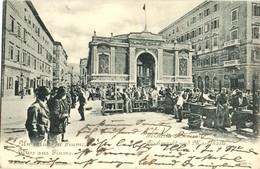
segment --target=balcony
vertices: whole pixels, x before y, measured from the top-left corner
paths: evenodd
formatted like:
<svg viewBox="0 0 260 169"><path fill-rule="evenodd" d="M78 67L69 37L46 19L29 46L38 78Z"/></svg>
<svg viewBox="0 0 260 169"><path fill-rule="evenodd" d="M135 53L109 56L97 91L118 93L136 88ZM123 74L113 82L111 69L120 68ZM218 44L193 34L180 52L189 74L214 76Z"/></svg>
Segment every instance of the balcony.
<svg viewBox="0 0 260 169"><path fill-rule="evenodd" d="M224 67L231 67L235 66L236 67L240 66L240 61L238 60L227 60L229 61L224 61Z"/></svg>
<svg viewBox="0 0 260 169"><path fill-rule="evenodd" d="M240 39L236 39L232 40L224 42L224 48L233 46L238 45L240 45Z"/></svg>
<svg viewBox="0 0 260 169"><path fill-rule="evenodd" d="M203 51L206 53L210 52L209 48L208 48Z"/></svg>

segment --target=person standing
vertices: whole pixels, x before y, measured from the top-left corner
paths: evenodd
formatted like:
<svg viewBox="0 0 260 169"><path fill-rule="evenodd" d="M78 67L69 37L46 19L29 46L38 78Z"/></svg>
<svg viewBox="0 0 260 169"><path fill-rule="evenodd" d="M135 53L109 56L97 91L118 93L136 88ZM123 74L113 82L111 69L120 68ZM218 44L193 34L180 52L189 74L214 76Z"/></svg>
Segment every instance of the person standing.
<svg viewBox="0 0 260 169"><path fill-rule="evenodd" d="M183 95L181 91L178 91L177 101L176 104L177 120L175 121L180 122L182 122L183 117L183 113L182 112L184 100Z"/></svg>
<svg viewBox="0 0 260 169"><path fill-rule="evenodd" d="M221 92L218 96L217 94L216 103L217 107L216 111L216 115L215 126L218 130L222 131L226 131L225 127L230 127L230 121L228 109L228 99L226 95L226 89L222 87Z"/></svg>
<svg viewBox="0 0 260 169"><path fill-rule="evenodd" d="M126 90L127 89L123 89L122 99L124 100L124 112L129 113L127 112L132 112L132 110L131 99L130 99L128 94Z"/></svg>
<svg viewBox="0 0 260 169"><path fill-rule="evenodd" d="M47 105L47 100L49 99L49 95L50 93L47 87L45 86L40 86L37 91L36 96L36 101L28 108L27 113L27 118L25 126L26 126L31 144L35 146L47 143L49 129L50 129L49 113L49 109Z"/></svg>
<svg viewBox="0 0 260 169"><path fill-rule="evenodd" d="M62 136L66 131L67 119L69 115L68 105L66 105L66 91L65 87L62 86L58 88L58 90L56 96L48 101L48 105L50 112L50 126L49 141L49 145L52 146L56 146L62 142Z"/></svg>
<svg viewBox="0 0 260 169"><path fill-rule="evenodd" d="M246 97L243 97L243 95L242 91L239 91L239 89L236 93L236 97L233 98L232 107L233 105L234 114L233 114L231 119L232 123L232 124L236 125L236 132L239 133L240 133L240 125L241 125L240 123L241 119L239 119L238 114L239 109L244 109L242 108L246 109L247 104L248 106L248 101Z"/></svg>
<svg viewBox="0 0 260 169"><path fill-rule="evenodd" d="M79 91L78 98L79 104L78 111L81 117L80 121L85 121L84 106L85 106L86 100L85 94L83 90L83 89L80 88Z"/></svg>

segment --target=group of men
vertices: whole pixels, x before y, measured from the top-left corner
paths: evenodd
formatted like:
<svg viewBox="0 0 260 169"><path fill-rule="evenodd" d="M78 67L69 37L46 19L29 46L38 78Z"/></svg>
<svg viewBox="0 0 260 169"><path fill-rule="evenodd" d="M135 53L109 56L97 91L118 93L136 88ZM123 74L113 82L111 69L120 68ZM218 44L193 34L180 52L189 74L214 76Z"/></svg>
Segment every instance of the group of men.
<svg viewBox="0 0 260 169"><path fill-rule="evenodd" d="M31 144L36 146L46 144L49 146L56 146L63 142L68 141L64 137L66 130L66 126L70 123L68 119L69 119L70 113L71 108L75 107L75 100L76 94L74 95L73 92L67 92L66 87L62 86L58 88L53 88L51 92L48 87L44 86L37 87L36 97L36 101L28 108L27 113L27 118L25 126L26 126ZM81 116L81 120L85 120L84 113L85 98L82 91L83 90L79 90L78 98L80 106L78 110ZM70 93L73 94L73 96L70 95Z"/></svg>

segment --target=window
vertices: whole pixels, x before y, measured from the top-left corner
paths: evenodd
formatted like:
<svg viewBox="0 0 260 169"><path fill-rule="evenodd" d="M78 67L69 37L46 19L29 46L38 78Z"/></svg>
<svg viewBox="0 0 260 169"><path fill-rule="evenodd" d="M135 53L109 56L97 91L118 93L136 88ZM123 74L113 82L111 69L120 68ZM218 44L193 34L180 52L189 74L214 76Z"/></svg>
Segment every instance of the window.
<svg viewBox="0 0 260 169"><path fill-rule="evenodd" d="M26 60L27 56L26 52L23 52L22 62L24 66L26 64Z"/></svg>
<svg viewBox="0 0 260 169"><path fill-rule="evenodd" d="M196 31L194 30L192 30L190 34L191 38L194 38L196 35Z"/></svg>
<svg viewBox="0 0 260 169"><path fill-rule="evenodd" d="M10 31L13 32L14 32L15 27L15 23L14 18L13 19L10 15Z"/></svg>
<svg viewBox="0 0 260 169"><path fill-rule="evenodd" d="M18 37L21 37L21 26L18 22L17 24L17 33Z"/></svg>
<svg viewBox="0 0 260 169"><path fill-rule="evenodd" d="M176 33L175 32L175 30L173 28L172 34Z"/></svg>
<svg viewBox="0 0 260 169"><path fill-rule="evenodd" d="M238 30L235 30L231 32L231 40L238 39Z"/></svg>
<svg viewBox="0 0 260 169"><path fill-rule="evenodd" d="M206 23L204 27L204 29L205 33L209 31L209 23Z"/></svg>
<svg viewBox="0 0 260 169"><path fill-rule="evenodd" d="M259 39L259 27L253 27L253 33L252 31L253 39Z"/></svg>
<svg viewBox="0 0 260 169"><path fill-rule="evenodd" d="M198 35L201 35L202 33L202 27L199 27L197 33L198 31Z"/></svg>
<svg viewBox="0 0 260 169"><path fill-rule="evenodd" d="M30 55L28 54L27 60L27 64L29 67L31 63L30 62Z"/></svg>
<svg viewBox="0 0 260 169"><path fill-rule="evenodd" d="M209 15L210 13L210 9L209 8L205 10L204 11L204 15L205 17Z"/></svg>
<svg viewBox="0 0 260 169"><path fill-rule="evenodd" d="M13 77L7 77L7 89L13 89Z"/></svg>
<svg viewBox="0 0 260 169"><path fill-rule="evenodd" d="M190 35L188 32L186 35L186 39L189 40L190 38L189 34Z"/></svg>
<svg viewBox="0 0 260 169"><path fill-rule="evenodd" d="M9 46L9 59L13 60L13 53L14 55L13 50L13 46Z"/></svg>
<svg viewBox="0 0 260 169"><path fill-rule="evenodd" d="M205 49L209 49L210 43L210 41L208 39L206 42Z"/></svg>
<svg viewBox="0 0 260 169"><path fill-rule="evenodd" d="M203 13L199 13L199 19L202 19L203 17Z"/></svg>
<svg viewBox="0 0 260 169"><path fill-rule="evenodd" d="M217 39L219 38L215 37L213 39L213 44L214 48L216 46L218 46L218 40Z"/></svg>
<svg viewBox="0 0 260 169"><path fill-rule="evenodd" d="M18 48L16 52L16 57L15 61L19 62L20 60L20 50Z"/></svg>
<svg viewBox="0 0 260 169"><path fill-rule="evenodd" d="M198 46L198 51L202 50L201 49L201 43L199 43Z"/></svg>
<svg viewBox="0 0 260 169"><path fill-rule="evenodd" d="M238 9L236 9L232 11L231 14L231 21L234 22L232 21L237 21L238 19Z"/></svg>
<svg viewBox="0 0 260 169"><path fill-rule="evenodd" d="M187 21L187 26L189 26L189 21Z"/></svg>
<svg viewBox="0 0 260 169"><path fill-rule="evenodd" d="M211 22L211 28L214 29L218 28L219 26L219 20L217 19Z"/></svg>
<svg viewBox="0 0 260 169"><path fill-rule="evenodd" d="M34 68L35 70L37 66L36 62L36 58L34 58L34 64L33 62Z"/></svg>
<svg viewBox="0 0 260 169"><path fill-rule="evenodd" d="M260 4L253 4L253 16L260 16Z"/></svg>
<svg viewBox="0 0 260 169"><path fill-rule="evenodd" d="M177 32L179 32L179 28L177 26L176 31Z"/></svg>
<svg viewBox="0 0 260 169"><path fill-rule="evenodd" d="M27 40L27 32L25 28L24 29L24 34L23 39L24 37L24 42L28 41Z"/></svg>
<svg viewBox="0 0 260 169"><path fill-rule="evenodd" d="M213 7L213 12L216 12L218 9L218 4L215 4Z"/></svg>
<svg viewBox="0 0 260 169"><path fill-rule="evenodd" d="M196 17L192 17L191 21L191 25L192 24L196 22Z"/></svg>

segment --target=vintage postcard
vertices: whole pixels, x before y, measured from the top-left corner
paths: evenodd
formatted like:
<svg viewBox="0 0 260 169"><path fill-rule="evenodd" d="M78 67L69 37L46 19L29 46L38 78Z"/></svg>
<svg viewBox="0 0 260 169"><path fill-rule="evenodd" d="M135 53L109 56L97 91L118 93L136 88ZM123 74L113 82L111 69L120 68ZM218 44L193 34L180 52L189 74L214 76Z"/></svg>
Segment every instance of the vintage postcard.
<svg viewBox="0 0 260 169"><path fill-rule="evenodd" d="M53 168L76 169L84 168L95 169L103 168L110 169L118 168L127 169L170 169L174 168L215 169L260 169L259 123L260 115L260 1L164 0L3 0L2 5L1 76L1 135L0 168L9 169Z"/></svg>

